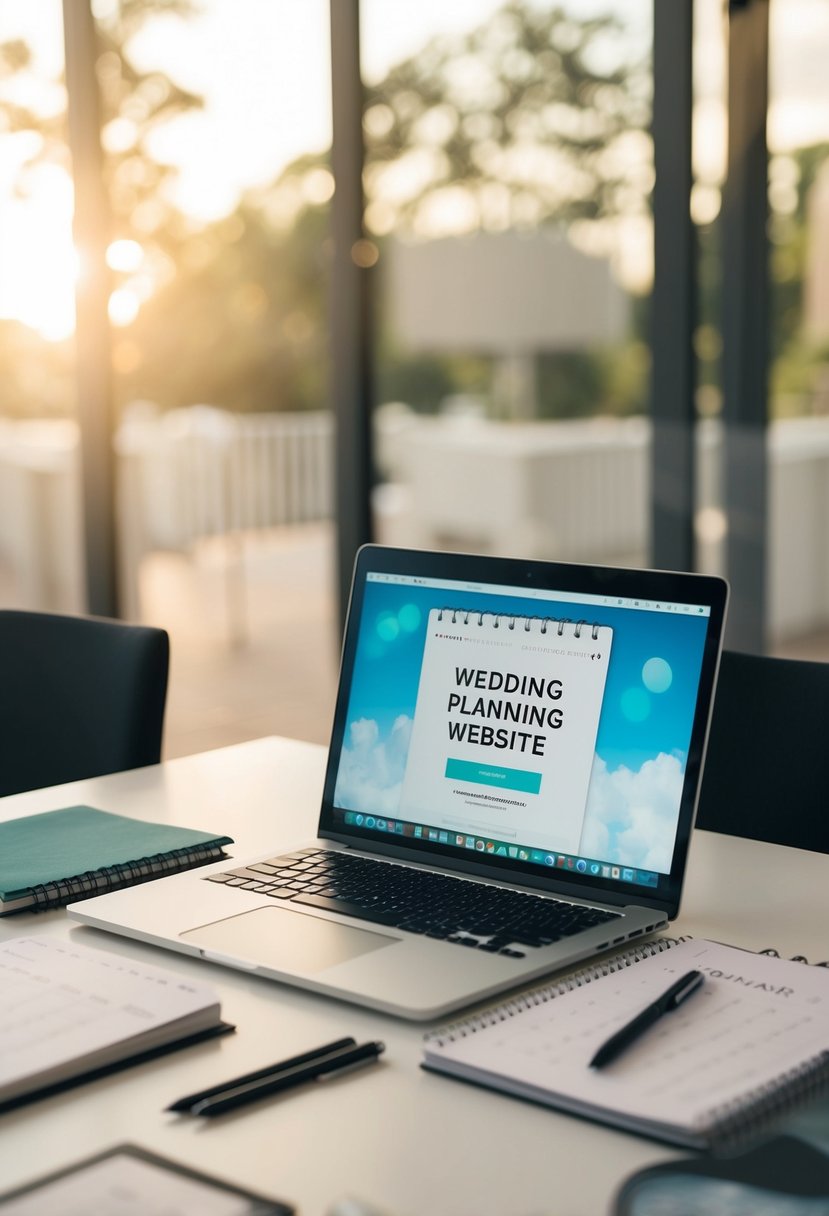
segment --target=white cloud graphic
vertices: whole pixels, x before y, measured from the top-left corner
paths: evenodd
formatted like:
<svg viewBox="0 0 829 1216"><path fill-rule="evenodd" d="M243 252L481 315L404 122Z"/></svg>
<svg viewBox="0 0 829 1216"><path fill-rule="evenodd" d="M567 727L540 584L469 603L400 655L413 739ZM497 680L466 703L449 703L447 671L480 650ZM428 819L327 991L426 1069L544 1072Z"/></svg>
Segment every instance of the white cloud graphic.
<svg viewBox="0 0 829 1216"><path fill-rule="evenodd" d="M657 872L669 872L684 774L684 757L662 753L644 762L638 771L622 766L611 772L602 758L596 755L593 767L579 852L584 856ZM413 723L408 715L397 716L385 740L375 719L358 718L349 724L347 742L343 745L335 793L335 804L342 808L388 817L397 817Z"/></svg>
<svg viewBox="0 0 829 1216"><path fill-rule="evenodd" d="M369 719L360 719L351 723L349 730L352 745L355 749L363 750L373 747L379 737L379 729L376 721Z"/></svg>
<svg viewBox="0 0 829 1216"><path fill-rule="evenodd" d="M387 739L382 740L377 722L372 719L359 719L349 724L348 739L342 750L335 792L335 804L339 807L367 813L394 817L399 811L400 794L412 730L412 718L400 714L395 720Z"/></svg>
<svg viewBox="0 0 829 1216"><path fill-rule="evenodd" d="M653 759L645 761L637 772L622 766L610 773L604 760L597 756L593 766L580 848L583 855L624 865L668 873L670 868L684 773L684 762L679 756L661 753Z"/></svg>

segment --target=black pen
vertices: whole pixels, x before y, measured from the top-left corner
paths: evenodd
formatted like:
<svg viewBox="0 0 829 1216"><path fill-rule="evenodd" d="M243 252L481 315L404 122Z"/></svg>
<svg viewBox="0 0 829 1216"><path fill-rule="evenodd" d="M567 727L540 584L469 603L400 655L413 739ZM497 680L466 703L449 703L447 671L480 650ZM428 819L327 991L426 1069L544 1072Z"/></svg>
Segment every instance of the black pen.
<svg viewBox="0 0 829 1216"><path fill-rule="evenodd" d="M614 1059L631 1043L663 1015L674 1010L702 986L704 977L702 972L694 970L685 974L647 1007L600 1046L590 1061L590 1067L600 1068Z"/></svg>
<svg viewBox="0 0 829 1216"><path fill-rule="evenodd" d="M343 1049L356 1046L356 1040L352 1037L347 1037L232 1079L203 1090L184 1096L164 1109L171 1112L189 1112L197 1104L208 1099L266 1078L284 1074L286 1071L311 1062L325 1058Z"/></svg>
<svg viewBox="0 0 829 1216"><path fill-rule="evenodd" d="M294 1067L277 1071L270 1076L242 1085L232 1085L214 1097L203 1099L190 1108L190 1115L206 1117L216 1116L262 1098L296 1086L307 1081L316 1080L350 1068L358 1064L375 1060L384 1050L384 1044L379 1042L368 1042L361 1045L345 1047L326 1056Z"/></svg>

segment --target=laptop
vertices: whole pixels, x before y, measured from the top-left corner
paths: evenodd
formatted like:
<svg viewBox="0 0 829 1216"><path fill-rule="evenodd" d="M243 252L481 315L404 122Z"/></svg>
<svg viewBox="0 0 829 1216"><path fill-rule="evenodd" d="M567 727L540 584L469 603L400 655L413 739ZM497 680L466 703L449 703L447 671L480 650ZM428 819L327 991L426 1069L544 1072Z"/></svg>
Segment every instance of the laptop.
<svg viewBox="0 0 829 1216"><path fill-rule="evenodd" d="M367 545L356 558L317 838L268 855L228 860L70 905L68 912L77 921L416 1021L435 1018L660 930L678 911L703 762L727 600L725 581L699 575L431 552Z"/></svg>

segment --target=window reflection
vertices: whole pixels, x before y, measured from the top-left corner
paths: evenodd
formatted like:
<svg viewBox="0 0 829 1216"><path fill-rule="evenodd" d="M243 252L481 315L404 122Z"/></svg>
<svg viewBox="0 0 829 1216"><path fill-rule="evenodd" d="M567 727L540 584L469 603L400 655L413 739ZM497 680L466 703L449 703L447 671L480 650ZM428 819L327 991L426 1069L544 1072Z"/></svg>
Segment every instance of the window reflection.
<svg viewBox="0 0 829 1216"><path fill-rule="evenodd" d="M364 72L369 87L365 112L367 225L378 246L377 446L383 482L374 501L380 537L402 543L614 562L646 560L648 432L643 419L647 386L646 306L651 276L650 5L542 5L526 2L474 7L447 15L437 5L421 4L406 47L391 61L382 59L377 45L390 16L386 5L366 0L362 8Z"/></svg>

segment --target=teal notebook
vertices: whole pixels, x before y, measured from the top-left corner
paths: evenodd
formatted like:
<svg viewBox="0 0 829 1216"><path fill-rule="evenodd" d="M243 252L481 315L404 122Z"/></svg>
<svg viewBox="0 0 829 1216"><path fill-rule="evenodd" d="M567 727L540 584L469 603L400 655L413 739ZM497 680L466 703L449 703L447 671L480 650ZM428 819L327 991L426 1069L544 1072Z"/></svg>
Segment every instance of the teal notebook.
<svg viewBox="0 0 829 1216"><path fill-rule="evenodd" d="M231 837L134 819L79 805L0 823L0 916L20 909L52 907L221 859L224 846L233 842Z"/></svg>

